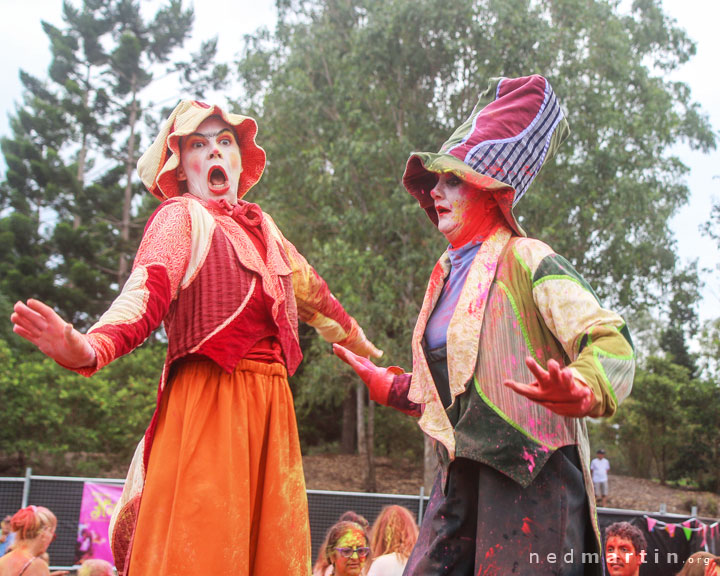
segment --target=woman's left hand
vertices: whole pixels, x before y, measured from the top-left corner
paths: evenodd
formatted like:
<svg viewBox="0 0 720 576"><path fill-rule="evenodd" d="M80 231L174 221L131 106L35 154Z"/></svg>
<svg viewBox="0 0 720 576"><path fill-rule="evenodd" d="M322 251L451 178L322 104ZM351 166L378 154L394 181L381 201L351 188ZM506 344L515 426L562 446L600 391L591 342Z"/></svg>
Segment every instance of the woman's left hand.
<svg viewBox="0 0 720 576"><path fill-rule="evenodd" d="M525 361L529 369L537 380L528 384L524 384L510 380L505 380L504 385L518 393L560 415L572 417L583 417L590 413L595 404L595 396L591 389L574 378L571 370L567 367L561 368L559 363L551 358L548 363L548 370L543 369L532 357L527 357Z"/></svg>

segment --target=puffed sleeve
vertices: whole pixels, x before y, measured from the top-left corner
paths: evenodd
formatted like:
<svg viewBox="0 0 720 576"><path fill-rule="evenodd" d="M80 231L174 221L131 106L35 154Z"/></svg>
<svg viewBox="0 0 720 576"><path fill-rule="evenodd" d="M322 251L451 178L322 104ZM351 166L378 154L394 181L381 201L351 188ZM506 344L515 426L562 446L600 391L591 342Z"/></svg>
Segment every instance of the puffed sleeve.
<svg viewBox="0 0 720 576"><path fill-rule="evenodd" d="M569 366L575 378L591 388L596 398L596 403L590 415L594 417L611 416L631 391L635 366L634 348L626 323L620 315L603 307L591 287L565 258L555 253L546 245L538 241L528 239L519 249L532 274L532 294L537 309L546 325L561 345L570 360Z"/></svg>
<svg viewBox="0 0 720 576"><path fill-rule="evenodd" d="M190 215L183 202L170 200L164 203L156 210L147 223L140 246L136 254L131 273L120 294L98 321L88 332L89 343L96 352L97 362L94 367L76 370L81 374L90 375L117 358L129 352L144 342L147 338L161 323L167 314L171 303L178 295L183 277L190 259L192 244L191 238L192 232Z"/></svg>

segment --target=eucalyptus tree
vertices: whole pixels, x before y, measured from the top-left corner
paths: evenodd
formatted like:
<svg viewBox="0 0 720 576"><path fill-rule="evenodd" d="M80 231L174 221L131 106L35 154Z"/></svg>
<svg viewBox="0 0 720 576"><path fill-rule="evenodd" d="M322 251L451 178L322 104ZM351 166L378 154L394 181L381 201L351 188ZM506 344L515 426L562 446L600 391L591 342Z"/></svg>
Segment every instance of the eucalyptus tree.
<svg viewBox="0 0 720 576"><path fill-rule="evenodd" d="M628 6L605 0L357 0L284 0L278 4L279 15L275 32L261 31L249 38L238 68L246 92L241 105L260 119L260 137L270 160L260 191L292 240L322 269L322 273L386 351L388 360L409 367L409 338L427 278L444 244L399 182L411 150L435 150L468 114L491 77L539 73L549 78L566 109L573 132L554 163L540 175L529 195L516 207L524 227L532 235L545 240L576 264L605 302L628 313L663 304L662 286L674 275L676 263L670 218L687 199L686 168L672 152L671 145L681 139L704 151L715 146L715 136L704 113L693 100L688 85L668 80L668 74L693 56L696 46L654 0L637 0ZM299 380L298 405L339 406L353 377L323 349Z"/></svg>

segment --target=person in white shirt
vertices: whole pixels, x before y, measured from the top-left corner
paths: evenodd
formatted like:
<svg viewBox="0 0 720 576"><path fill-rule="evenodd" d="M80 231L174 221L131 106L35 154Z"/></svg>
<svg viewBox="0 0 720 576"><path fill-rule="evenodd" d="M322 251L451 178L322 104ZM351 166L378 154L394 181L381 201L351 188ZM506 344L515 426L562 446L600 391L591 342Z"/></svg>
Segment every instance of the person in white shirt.
<svg viewBox="0 0 720 576"><path fill-rule="evenodd" d="M599 449L596 454L596 458L593 459L590 466L597 504L599 506L604 506L609 492L608 483L608 472L610 469L609 459L605 458L605 450Z"/></svg>

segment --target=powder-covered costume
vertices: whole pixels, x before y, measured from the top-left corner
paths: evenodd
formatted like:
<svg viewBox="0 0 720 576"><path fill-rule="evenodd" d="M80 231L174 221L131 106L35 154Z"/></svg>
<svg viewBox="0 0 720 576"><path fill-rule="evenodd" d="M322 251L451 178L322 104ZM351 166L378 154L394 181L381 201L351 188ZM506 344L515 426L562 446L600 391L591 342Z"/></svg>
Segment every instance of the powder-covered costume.
<svg viewBox="0 0 720 576"><path fill-rule="evenodd" d="M413 336L413 373L395 376L387 403L419 418L419 426L434 440L441 465L417 543L405 570L405 575L466 574L602 574L601 556L583 565L582 554L600 551L592 482L589 471L589 448L585 419L562 416L504 386L503 381L532 382L535 378L523 360L530 355L544 368L551 358L570 368L575 379L591 388L596 401L591 416L610 416L630 391L634 372L634 350L623 318L600 305L593 291L573 267L543 242L526 237L511 211L568 132L567 123L548 81L539 76L493 80L471 115L437 153L415 153L411 156L402 182L437 225L438 217L430 193L440 173L451 173L493 194L506 221L479 245L445 253L434 268ZM446 281L459 273L461 284ZM451 275L453 264L461 267L457 274ZM439 301L438 318L433 316Z"/></svg>
<svg viewBox="0 0 720 576"><path fill-rule="evenodd" d="M168 352L159 388L157 408L147 432L138 446L110 532L118 573L139 576L165 574L270 574L307 575L310 571L310 544L306 494L293 402L287 380L301 361L297 320L308 322L329 342L345 341L365 356L375 351L353 318L348 315L320 277L257 205L240 200L233 206L224 201L206 201L181 191L176 175L181 137L191 134L202 121L215 114L234 128L243 159L238 199L260 178L265 164L265 152L255 144L256 124L251 118L225 113L219 108L188 101L179 103L152 147L140 160L137 169L149 190L164 201L149 220L129 278L120 295L88 334L98 362L92 370L77 370L88 375L141 344L162 321L168 337Z"/></svg>

